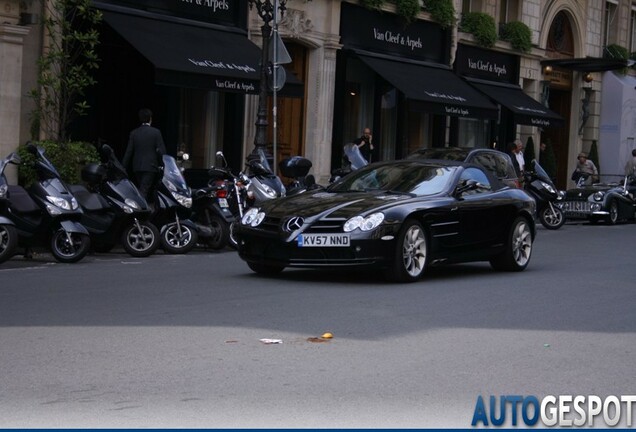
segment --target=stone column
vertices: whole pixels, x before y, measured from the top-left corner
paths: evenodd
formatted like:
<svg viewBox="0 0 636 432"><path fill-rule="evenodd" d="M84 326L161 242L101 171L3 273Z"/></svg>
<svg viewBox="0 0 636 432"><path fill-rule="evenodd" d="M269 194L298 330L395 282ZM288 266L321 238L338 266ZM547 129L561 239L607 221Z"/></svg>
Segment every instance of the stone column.
<svg viewBox="0 0 636 432"><path fill-rule="evenodd" d="M335 38L333 41L326 40L323 46L311 52L309 60L309 70L307 82L307 98L306 109L307 121L305 154L313 163L312 169L318 183L327 184L330 176L331 164L331 151L333 124L333 111L335 94L336 64L336 53L340 46Z"/></svg>
<svg viewBox="0 0 636 432"><path fill-rule="evenodd" d="M17 25L0 23L0 157L4 157L12 151L16 150L19 144L21 115L23 47L25 38L29 32L29 28ZM9 169L6 174L10 183L15 184L17 180L17 174L15 169Z"/></svg>

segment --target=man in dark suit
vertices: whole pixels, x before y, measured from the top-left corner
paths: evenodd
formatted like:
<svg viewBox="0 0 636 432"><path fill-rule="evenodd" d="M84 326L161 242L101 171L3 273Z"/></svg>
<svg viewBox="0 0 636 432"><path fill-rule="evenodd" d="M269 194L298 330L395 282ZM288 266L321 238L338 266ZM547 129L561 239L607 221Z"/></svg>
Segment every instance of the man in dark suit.
<svg viewBox="0 0 636 432"><path fill-rule="evenodd" d="M153 188L158 172L161 158L166 152L161 133L158 129L151 126L152 120L152 111L145 108L139 111L139 119L142 124L130 133L128 145L123 159L123 163L126 168L130 168L132 161L132 170L135 174L136 180L141 194L147 201L149 198L149 193Z"/></svg>

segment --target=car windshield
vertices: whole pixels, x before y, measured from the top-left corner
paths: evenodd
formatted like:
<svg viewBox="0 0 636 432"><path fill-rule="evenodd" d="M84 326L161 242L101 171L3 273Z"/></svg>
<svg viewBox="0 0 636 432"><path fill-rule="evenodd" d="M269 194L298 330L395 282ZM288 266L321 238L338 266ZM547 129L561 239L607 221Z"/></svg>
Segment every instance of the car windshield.
<svg viewBox="0 0 636 432"><path fill-rule="evenodd" d="M452 179L457 167L453 166L437 166L417 164L407 162L365 167L350 174L327 189L332 192L386 191L419 195L433 195L445 191Z"/></svg>

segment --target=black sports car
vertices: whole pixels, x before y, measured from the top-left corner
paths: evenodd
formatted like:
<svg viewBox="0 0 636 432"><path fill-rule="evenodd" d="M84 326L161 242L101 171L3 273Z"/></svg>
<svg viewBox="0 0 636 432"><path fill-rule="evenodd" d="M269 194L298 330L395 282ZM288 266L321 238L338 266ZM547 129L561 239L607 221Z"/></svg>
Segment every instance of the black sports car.
<svg viewBox="0 0 636 432"><path fill-rule="evenodd" d="M287 267L302 267L367 266L384 269L389 280L412 281L418 279L429 265L474 261L489 261L495 269L521 271L529 264L535 232L534 218L535 202L522 190L505 187L499 180L479 166L458 162L401 160L373 164L353 172L325 189L270 201L247 211L236 230L239 254L256 273L275 274Z"/></svg>
<svg viewBox="0 0 636 432"><path fill-rule="evenodd" d="M602 182L591 184L585 184L585 178L581 178L577 187L567 190L555 204L561 209L567 219L588 219L592 224L602 220L610 224L615 224L622 220L634 220L636 213L636 179L630 176L607 175L601 177Z"/></svg>

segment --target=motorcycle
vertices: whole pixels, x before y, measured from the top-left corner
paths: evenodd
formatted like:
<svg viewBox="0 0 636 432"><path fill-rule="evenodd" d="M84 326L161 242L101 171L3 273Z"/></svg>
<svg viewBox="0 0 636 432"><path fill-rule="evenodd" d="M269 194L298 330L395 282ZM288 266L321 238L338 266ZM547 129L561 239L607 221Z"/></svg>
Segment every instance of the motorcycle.
<svg viewBox="0 0 636 432"><path fill-rule="evenodd" d="M86 165L81 172L82 180L87 184L88 188L82 185L73 185L69 187L78 200L83 212L81 221L90 233L94 250L98 252L109 252L114 246L119 241L127 253L135 257L147 257L154 253L159 245L159 230L147 220L150 215L150 209L134 184L130 181L124 168L117 159L111 147L105 144L100 150L101 164L94 163Z"/></svg>
<svg viewBox="0 0 636 432"><path fill-rule="evenodd" d="M278 176L273 173L270 167L266 157L262 151L259 151L259 159L254 159L248 160L246 167L246 174L249 179L248 192L249 205L257 205L262 202L269 200L278 198L286 195L286 190L284 185Z"/></svg>
<svg viewBox="0 0 636 432"><path fill-rule="evenodd" d="M189 252L196 245L199 236L196 224L190 220L192 204L192 198L190 189L186 183L181 170L178 166L174 157L167 155L162 155L162 177L156 186L155 197L155 208L151 217L152 222L161 227L160 232L161 243L165 251L174 254L181 254Z"/></svg>
<svg viewBox="0 0 636 432"><path fill-rule="evenodd" d="M61 179L60 174L46 157L43 149L29 143L26 148L33 157L37 181L30 186L28 191L20 186L7 185L4 170L8 163L21 164L19 156L14 153L8 156L2 164L0 187L3 202L0 217L0 224L2 228L2 243L5 249L1 251L0 261L10 258L13 254L16 243L27 247L27 255L31 247L47 243L54 258L61 263L73 263L82 259L88 253L90 246L89 232L80 222L82 211L76 199Z"/></svg>
<svg viewBox="0 0 636 432"><path fill-rule="evenodd" d="M343 158L343 166L332 171L329 181L330 184L335 182L352 172L365 166L369 164L368 163L361 153L357 145L353 143L347 143L343 149L344 153Z"/></svg>
<svg viewBox="0 0 636 432"><path fill-rule="evenodd" d="M237 243L232 233L232 225L234 221L242 219L247 197L247 187L249 180L245 174L234 175L229 168L223 152L216 152L217 161L222 165L210 168L207 173L209 179L207 186L194 191L192 204L193 214L191 218L199 227L202 225L211 231L211 235L207 237L206 242L212 249L221 249L228 245L236 249Z"/></svg>
<svg viewBox="0 0 636 432"><path fill-rule="evenodd" d="M523 187L526 192L535 199L537 206L537 212L539 220L544 227L551 230L559 229L565 222L565 217L561 209L553 204L560 198L560 193L548 175L535 159L530 164L531 169L524 172L524 183Z"/></svg>

